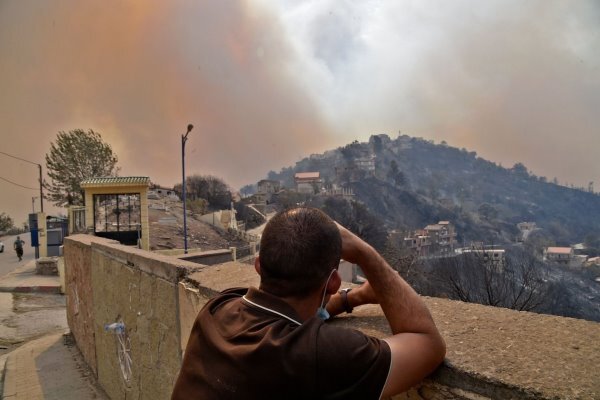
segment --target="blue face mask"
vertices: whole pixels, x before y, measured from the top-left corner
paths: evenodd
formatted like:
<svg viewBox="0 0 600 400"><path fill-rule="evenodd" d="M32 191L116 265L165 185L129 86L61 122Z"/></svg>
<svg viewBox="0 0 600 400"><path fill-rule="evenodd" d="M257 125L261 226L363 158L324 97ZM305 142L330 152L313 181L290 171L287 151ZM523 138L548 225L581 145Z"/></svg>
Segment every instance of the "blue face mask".
<svg viewBox="0 0 600 400"><path fill-rule="evenodd" d="M319 319L326 320L330 318L330 315L327 310L323 307L319 307L317 311L316 315Z"/></svg>
<svg viewBox="0 0 600 400"><path fill-rule="evenodd" d="M321 305L318 309L316 314L317 318L324 320L326 320L330 318L330 314L328 312L324 307L324 302L328 283L331 278L331 277L335 271L335 270L336 269L332 270L328 278L324 289L322 298Z"/></svg>

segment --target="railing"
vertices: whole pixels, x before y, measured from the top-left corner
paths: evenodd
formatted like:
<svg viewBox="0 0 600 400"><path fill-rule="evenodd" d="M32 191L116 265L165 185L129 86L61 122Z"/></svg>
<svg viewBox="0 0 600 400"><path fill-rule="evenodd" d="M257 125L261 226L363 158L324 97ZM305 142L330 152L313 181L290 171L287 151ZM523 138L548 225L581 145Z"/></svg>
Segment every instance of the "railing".
<svg viewBox="0 0 600 400"><path fill-rule="evenodd" d="M86 220L86 207L80 206L73 206L69 208L69 234L83 233L87 233Z"/></svg>

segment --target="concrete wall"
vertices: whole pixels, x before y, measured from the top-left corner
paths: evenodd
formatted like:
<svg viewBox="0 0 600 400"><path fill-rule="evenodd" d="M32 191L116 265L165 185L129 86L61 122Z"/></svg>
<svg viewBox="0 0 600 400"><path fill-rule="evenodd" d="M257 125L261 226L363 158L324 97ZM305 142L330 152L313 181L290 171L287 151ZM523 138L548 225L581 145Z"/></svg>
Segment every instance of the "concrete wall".
<svg viewBox="0 0 600 400"><path fill-rule="evenodd" d="M71 331L85 360L93 371L97 375L94 323L93 302L92 269L91 244L94 240L109 243L113 241L82 234L65 238L64 252L66 295L67 320Z"/></svg>
<svg viewBox="0 0 600 400"><path fill-rule="evenodd" d="M65 254L67 281L68 322L74 337L86 360L97 376L99 383L112 399L165 399L169 398L181 361L182 348L179 323L178 284L182 277L198 267L187 262L120 245L108 240L88 235L77 235L69 238L65 244ZM129 354L131 370L130 376L122 373L124 354L119 355L119 337L115 333L106 331L104 326L116 322L125 323L125 332L121 337Z"/></svg>
<svg viewBox="0 0 600 400"><path fill-rule="evenodd" d="M237 223L235 217L235 213L230 210L220 210L212 213L206 214L199 216L199 220L207 223L217 228L222 230L235 229L237 228Z"/></svg>
<svg viewBox="0 0 600 400"><path fill-rule="evenodd" d="M78 345L87 361L97 373L99 381L111 398L168 399L177 374L188 337L197 313L208 299L227 287L258 285L258 277L251 266L234 262L206 267L173 258L113 244L103 239L90 236L69 237L65 246L69 324ZM596 370L600 362L600 324L581 320L514 311L434 298L424 298L447 343L448 350L445 363L424 383L395 399L585 399L600 398L600 384ZM368 334L380 337L389 336L389 328L379 306L358 307L352 314L336 318L333 323L361 330ZM131 344L132 378L128 385L122 378L116 348L116 336L103 331L104 323L124 321Z"/></svg>
<svg viewBox="0 0 600 400"><path fill-rule="evenodd" d="M194 254L181 255L177 256L177 258L198 264L208 265L212 265L225 263L234 260L234 251L230 248L231 249L215 250L207 251L194 253Z"/></svg>

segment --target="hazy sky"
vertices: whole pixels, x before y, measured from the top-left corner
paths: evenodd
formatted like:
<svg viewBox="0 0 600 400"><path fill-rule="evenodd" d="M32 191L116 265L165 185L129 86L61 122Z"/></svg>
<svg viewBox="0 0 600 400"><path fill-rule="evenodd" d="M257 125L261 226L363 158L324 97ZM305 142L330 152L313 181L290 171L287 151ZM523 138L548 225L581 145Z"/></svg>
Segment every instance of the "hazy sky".
<svg viewBox="0 0 600 400"><path fill-rule="evenodd" d="M520 160L536 174L584 185L593 180L600 189L600 36L600 7L596 1L509 0L489 1L343 1L339 0L171 1L38 1L0 0L0 150L41 164L58 131L80 128L98 130L118 155L122 175L147 175L154 181L168 186L180 180L180 136L189 122L195 125L187 144L187 172L218 174L235 188L264 177L268 170L290 165L302 157L378 133L404 133L474 150L483 157L509 167ZM21 223L31 209L31 197L38 193L0 180L0 208ZM0 155L0 177L36 188L37 167Z"/></svg>

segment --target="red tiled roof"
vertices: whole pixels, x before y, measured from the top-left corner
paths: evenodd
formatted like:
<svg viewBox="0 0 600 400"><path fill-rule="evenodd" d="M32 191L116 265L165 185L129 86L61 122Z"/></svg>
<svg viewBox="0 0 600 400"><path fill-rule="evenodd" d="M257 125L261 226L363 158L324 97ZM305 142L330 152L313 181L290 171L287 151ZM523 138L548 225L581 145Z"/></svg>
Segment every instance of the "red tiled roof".
<svg viewBox="0 0 600 400"><path fill-rule="evenodd" d="M319 179L320 175L320 173L318 172L301 172L295 174L295 179Z"/></svg>
<svg viewBox="0 0 600 400"><path fill-rule="evenodd" d="M572 250L572 248L570 247L548 247L546 251L547 253L560 254L570 254Z"/></svg>

